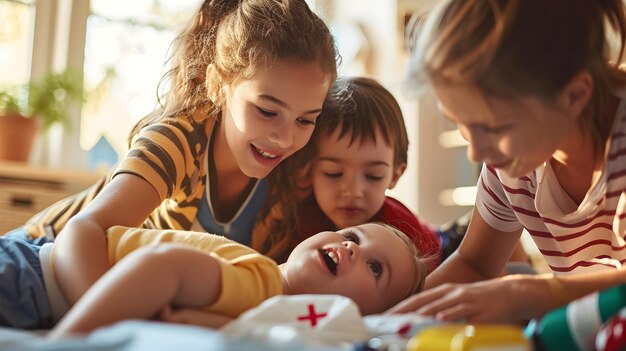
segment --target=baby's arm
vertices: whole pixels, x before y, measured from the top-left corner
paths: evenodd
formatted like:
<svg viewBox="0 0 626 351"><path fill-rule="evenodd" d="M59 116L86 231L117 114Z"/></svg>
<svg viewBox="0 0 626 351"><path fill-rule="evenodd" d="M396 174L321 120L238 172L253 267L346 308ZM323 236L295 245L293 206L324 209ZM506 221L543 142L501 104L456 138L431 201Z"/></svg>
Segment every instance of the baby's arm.
<svg viewBox="0 0 626 351"><path fill-rule="evenodd" d="M221 289L221 273L218 261L210 255L190 247L176 244L163 244L155 246L138 249L123 259L100 278L73 307L49 335L54 338L74 333L85 333L102 326L126 319L146 319L154 317L168 304L186 307L198 307L210 305L218 299Z"/></svg>
<svg viewBox="0 0 626 351"><path fill-rule="evenodd" d="M222 327L234 318L222 315L189 308L181 308L174 311L171 306L167 306L159 313L159 318L164 321L173 323L193 325L217 329Z"/></svg>
<svg viewBox="0 0 626 351"><path fill-rule="evenodd" d="M107 240L103 231L97 224L83 220L76 219L64 229L63 234L58 236L55 242L53 254L53 261L55 277L67 301L72 305L110 268L107 252Z"/></svg>
<svg viewBox="0 0 626 351"><path fill-rule="evenodd" d="M140 177L129 174L120 174L112 179L90 204L69 220L55 241L54 254L54 261L55 277L66 299L72 306L110 267L107 246L107 236L106 231L113 226L120 225L131 227L139 227L160 202L159 197L152 185Z"/></svg>

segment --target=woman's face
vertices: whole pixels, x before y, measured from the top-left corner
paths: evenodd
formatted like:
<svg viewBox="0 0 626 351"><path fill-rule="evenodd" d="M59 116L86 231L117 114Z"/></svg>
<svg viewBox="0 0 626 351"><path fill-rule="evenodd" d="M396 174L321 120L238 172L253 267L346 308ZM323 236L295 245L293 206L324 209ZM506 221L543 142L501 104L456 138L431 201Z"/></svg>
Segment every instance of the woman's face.
<svg viewBox="0 0 626 351"><path fill-rule="evenodd" d="M472 161L485 163L504 172L512 177L520 177L526 175L551 158L563 144L577 124L576 119L538 98L530 97L507 99L486 96L476 87L463 86L435 85L435 91L438 98L439 108L444 116L457 124L462 135L469 142L468 157Z"/></svg>
<svg viewBox="0 0 626 351"><path fill-rule="evenodd" d="M235 85L224 85L225 103L222 110L222 128L231 155L242 172L248 177L263 178L279 163L303 147L309 140L331 83L329 76L317 63L305 63L286 61L279 61L269 69L260 71L250 79L241 82Z"/></svg>

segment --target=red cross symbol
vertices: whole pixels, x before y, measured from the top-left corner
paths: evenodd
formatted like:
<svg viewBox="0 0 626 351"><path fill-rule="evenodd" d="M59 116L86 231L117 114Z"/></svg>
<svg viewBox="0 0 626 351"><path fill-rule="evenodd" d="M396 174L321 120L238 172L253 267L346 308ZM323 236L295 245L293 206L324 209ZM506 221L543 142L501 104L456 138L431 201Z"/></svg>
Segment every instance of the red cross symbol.
<svg viewBox="0 0 626 351"><path fill-rule="evenodd" d="M316 326L318 320L323 318L327 316L327 313L321 313L317 314L315 311L314 305L312 304L308 304L308 308L309 314L307 315L302 316L298 316L298 320L310 320L311 326L314 327Z"/></svg>
<svg viewBox="0 0 626 351"><path fill-rule="evenodd" d="M400 326L400 327L396 333L402 336L403 336L408 332L409 332L411 328L411 324L407 322Z"/></svg>

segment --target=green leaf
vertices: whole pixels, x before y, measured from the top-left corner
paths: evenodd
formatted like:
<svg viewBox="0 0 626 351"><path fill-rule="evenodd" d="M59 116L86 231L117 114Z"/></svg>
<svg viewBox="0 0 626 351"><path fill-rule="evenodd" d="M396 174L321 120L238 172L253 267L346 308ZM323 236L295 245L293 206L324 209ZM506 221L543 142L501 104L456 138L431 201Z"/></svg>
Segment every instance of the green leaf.
<svg viewBox="0 0 626 351"><path fill-rule="evenodd" d="M55 124L59 123L68 128L70 125L68 111L71 104L84 101L83 85L82 73L69 69L59 73L50 73L46 75L39 80L30 82L21 86L0 88L0 114L18 113L24 116L41 119L44 130Z"/></svg>

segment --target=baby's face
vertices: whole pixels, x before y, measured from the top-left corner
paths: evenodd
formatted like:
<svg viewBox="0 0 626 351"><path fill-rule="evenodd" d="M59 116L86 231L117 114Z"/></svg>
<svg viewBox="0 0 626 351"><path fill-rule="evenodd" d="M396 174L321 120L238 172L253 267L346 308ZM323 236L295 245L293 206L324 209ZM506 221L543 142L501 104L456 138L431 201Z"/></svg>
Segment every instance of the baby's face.
<svg viewBox="0 0 626 351"><path fill-rule="evenodd" d="M401 173L394 165L394 148L386 144L380 132L376 132L376 142L356 140L350 145L350 136L339 137L339 128L334 133L326 137L322 137L317 143L317 154L312 164L311 179L316 200L322 210L338 229L369 222L382 207L385 200L385 191L394 185Z"/></svg>
<svg viewBox="0 0 626 351"><path fill-rule="evenodd" d="M281 268L288 292L292 294L337 294L351 298L359 307L363 315L383 312L409 295L415 280L415 268L410 251L403 240L386 228L378 224L370 223L344 229L337 232L321 232L307 239L297 246Z"/></svg>

